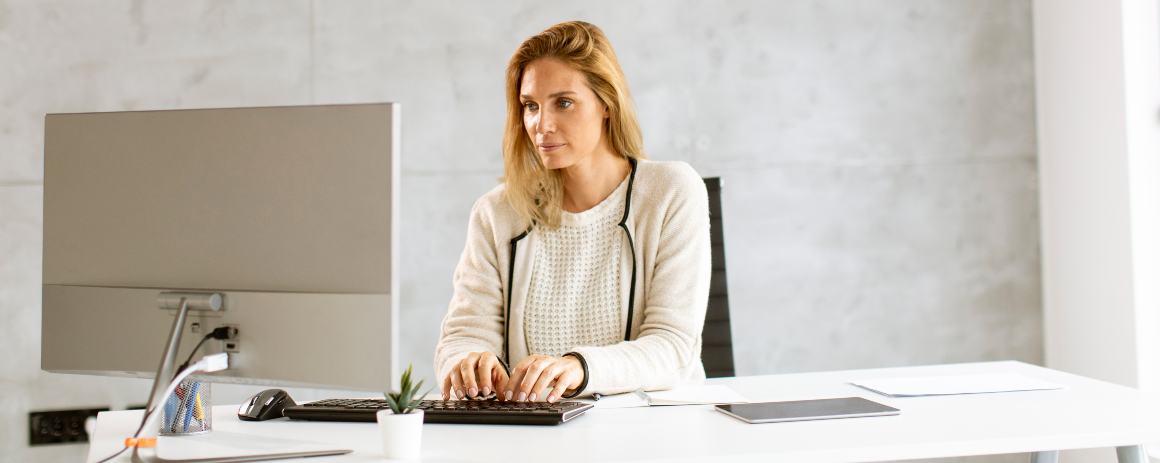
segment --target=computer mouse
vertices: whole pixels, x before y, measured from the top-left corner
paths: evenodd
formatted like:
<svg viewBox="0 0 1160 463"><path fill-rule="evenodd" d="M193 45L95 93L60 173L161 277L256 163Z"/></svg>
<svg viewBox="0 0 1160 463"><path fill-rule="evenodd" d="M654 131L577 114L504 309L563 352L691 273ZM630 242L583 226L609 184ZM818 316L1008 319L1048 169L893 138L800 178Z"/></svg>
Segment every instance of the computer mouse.
<svg viewBox="0 0 1160 463"><path fill-rule="evenodd" d="M297 405L286 391L279 389L267 389L256 394L241 404L238 410L238 415L239 419L247 421L263 421L271 419L284 417L283 412L285 408Z"/></svg>

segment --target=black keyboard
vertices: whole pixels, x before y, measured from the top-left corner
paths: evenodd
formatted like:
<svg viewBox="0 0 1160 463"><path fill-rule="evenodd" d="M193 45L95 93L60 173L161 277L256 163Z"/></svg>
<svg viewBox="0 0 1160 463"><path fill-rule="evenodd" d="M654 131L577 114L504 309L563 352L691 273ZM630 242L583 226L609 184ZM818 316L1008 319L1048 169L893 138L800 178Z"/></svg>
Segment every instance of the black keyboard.
<svg viewBox="0 0 1160 463"><path fill-rule="evenodd" d="M418 408L424 410L424 423L498 424L557 425L570 420L590 409L593 405L575 401L567 401L554 403L536 402L515 402L491 400L423 400ZM376 422L376 412L389 407L384 399L326 399L285 408L284 416L294 419L324 421L359 421Z"/></svg>

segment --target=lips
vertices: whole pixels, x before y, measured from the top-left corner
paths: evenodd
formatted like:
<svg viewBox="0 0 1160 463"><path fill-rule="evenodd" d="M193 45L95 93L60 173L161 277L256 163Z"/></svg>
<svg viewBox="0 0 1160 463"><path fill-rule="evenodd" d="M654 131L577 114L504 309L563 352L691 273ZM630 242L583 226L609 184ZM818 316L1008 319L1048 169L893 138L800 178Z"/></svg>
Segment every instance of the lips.
<svg viewBox="0 0 1160 463"><path fill-rule="evenodd" d="M537 145L541 152L551 152L561 148L566 145L562 143L542 143Z"/></svg>

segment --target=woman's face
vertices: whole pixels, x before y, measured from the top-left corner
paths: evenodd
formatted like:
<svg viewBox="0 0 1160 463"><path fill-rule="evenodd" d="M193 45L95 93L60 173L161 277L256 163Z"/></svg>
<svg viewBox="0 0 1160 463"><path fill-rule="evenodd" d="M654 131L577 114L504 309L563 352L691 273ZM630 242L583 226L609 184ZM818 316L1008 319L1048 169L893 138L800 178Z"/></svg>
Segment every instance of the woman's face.
<svg viewBox="0 0 1160 463"><path fill-rule="evenodd" d="M547 169L562 169L590 159L599 151L607 151L603 130L607 111L603 104L589 87L584 75L561 60L550 58L541 58L528 63L524 70L520 87L520 99L523 109L523 122L529 137L535 145L542 162Z"/></svg>

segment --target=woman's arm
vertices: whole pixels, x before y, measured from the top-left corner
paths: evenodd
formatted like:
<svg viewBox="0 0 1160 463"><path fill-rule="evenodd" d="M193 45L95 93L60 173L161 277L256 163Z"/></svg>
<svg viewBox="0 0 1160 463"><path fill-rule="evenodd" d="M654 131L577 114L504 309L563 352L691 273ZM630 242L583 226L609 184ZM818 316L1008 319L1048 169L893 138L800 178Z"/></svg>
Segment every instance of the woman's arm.
<svg viewBox="0 0 1160 463"><path fill-rule="evenodd" d="M503 314L502 287L497 250L495 246L491 212L486 204L486 195L474 204L469 222L466 243L453 277L453 294L447 313L442 321L441 336L435 351L435 370L440 384L471 352L489 352L499 356L502 348Z"/></svg>
<svg viewBox="0 0 1160 463"><path fill-rule="evenodd" d="M701 337L708 301L710 277L712 271L709 212L707 192L701 177L687 164L680 164L673 177L675 195L669 205L662 226L656 259L646 299L639 336L634 340L603 347L578 347L573 350L585 358L588 369L588 384L581 394L626 392L640 388L651 390L670 388L675 384L682 369L695 366L701 353L696 348Z"/></svg>

